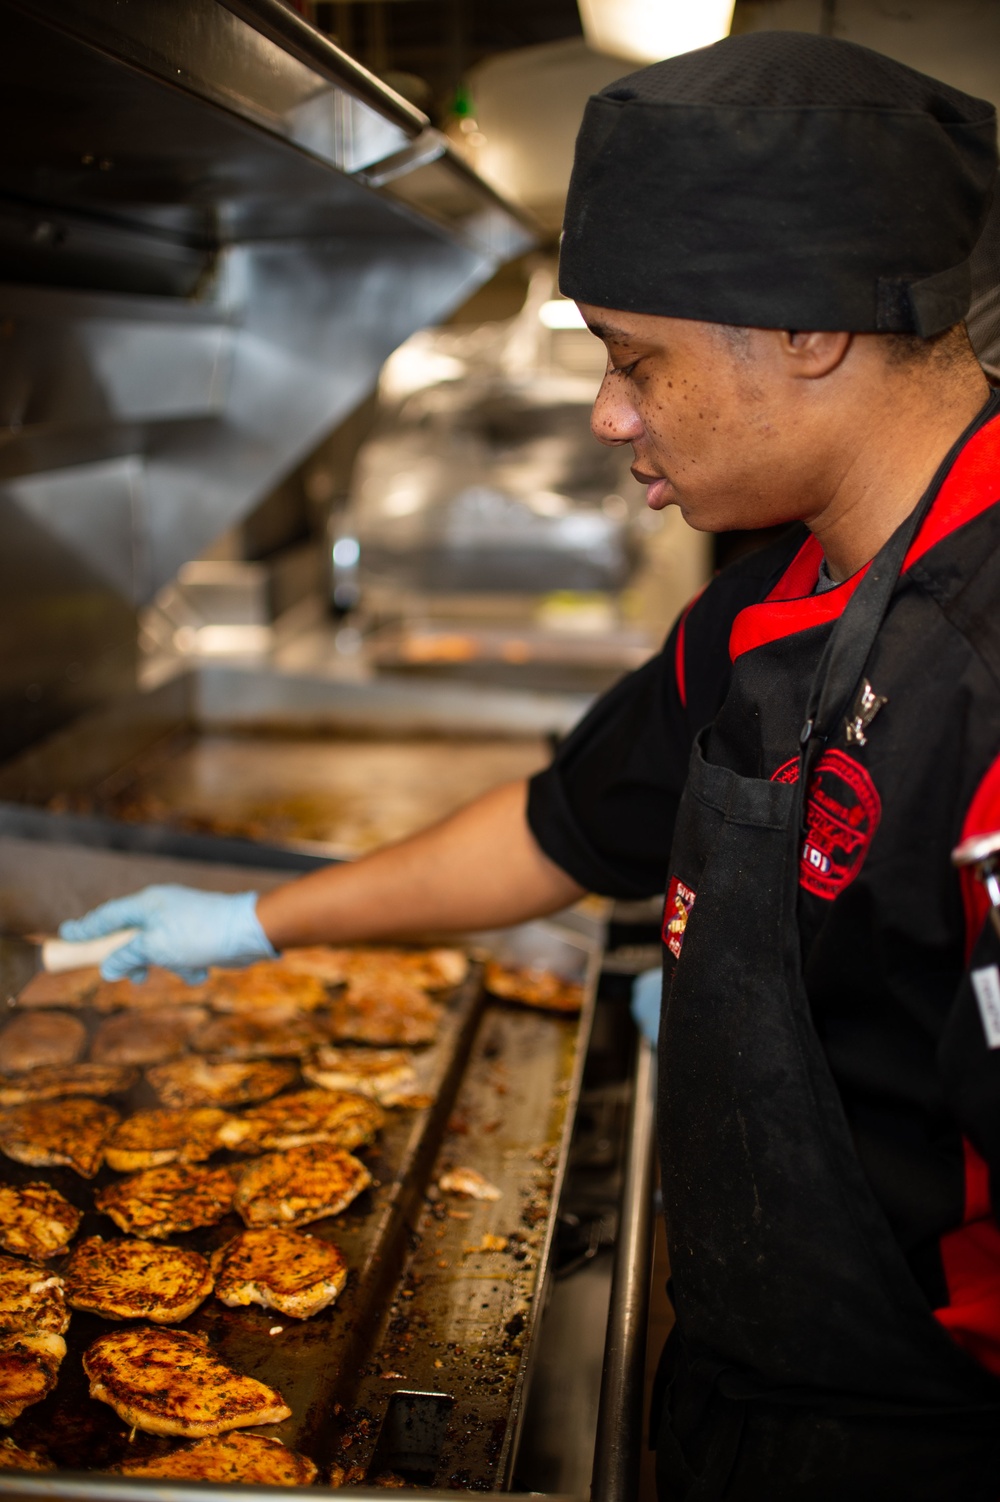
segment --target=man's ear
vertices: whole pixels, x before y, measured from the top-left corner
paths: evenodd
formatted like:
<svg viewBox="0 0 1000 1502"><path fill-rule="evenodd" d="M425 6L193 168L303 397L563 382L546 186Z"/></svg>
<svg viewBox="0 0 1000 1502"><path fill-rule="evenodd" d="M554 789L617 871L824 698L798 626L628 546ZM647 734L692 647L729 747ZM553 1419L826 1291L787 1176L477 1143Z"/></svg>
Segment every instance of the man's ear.
<svg viewBox="0 0 1000 1502"><path fill-rule="evenodd" d="M777 330L780 354L791 374L800 379L817 379L829 374L840 366L847 354L854 337L850 332L787 330Z"/></svg>

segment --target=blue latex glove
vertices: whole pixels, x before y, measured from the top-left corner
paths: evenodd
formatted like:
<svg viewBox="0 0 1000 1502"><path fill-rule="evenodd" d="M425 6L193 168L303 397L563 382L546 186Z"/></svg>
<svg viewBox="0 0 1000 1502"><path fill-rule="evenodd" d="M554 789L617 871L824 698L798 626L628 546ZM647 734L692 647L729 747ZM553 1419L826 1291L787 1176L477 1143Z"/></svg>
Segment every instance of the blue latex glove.
<svg viewBox="0 0 1000 1502"><path fill-rule="evenodd" d="M105 959L100 973L108 981L126 978L143 980L150 964L173 970L192 985L206 979L208 965L240 966L276 954L256 916L257 893L222 894L174 885L157 885L125 897L106 902L79 919L64 922L58 931L61 938L76 942L98 938L122 928L137 927L141 932Z"/></svg>
<svg viewBox="0 0 1000 1502"><path fill-rule="evenodd" d="M658 1038L663 980L662 968L655 968L642 973L634 981L630 1006L632 1017L640 1031L656 1046Z"/></svg>

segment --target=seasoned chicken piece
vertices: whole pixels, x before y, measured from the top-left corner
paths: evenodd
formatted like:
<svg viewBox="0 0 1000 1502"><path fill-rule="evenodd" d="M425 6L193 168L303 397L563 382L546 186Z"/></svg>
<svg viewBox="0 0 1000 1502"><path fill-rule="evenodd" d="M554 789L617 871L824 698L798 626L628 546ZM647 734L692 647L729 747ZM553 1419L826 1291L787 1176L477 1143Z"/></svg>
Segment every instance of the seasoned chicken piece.
<svg viewBox="0 0 1000 1502"><path fill-rule="evenodd" d="M368 1096L389 1107L409 1095L416 1086L417 1076L409 1056L405 1051L359 1047L324 1045L301 1067L305 1078L325 1090L353 1092Z"/></svg>
<svg viewBox="0 0 1000 1502"><path fill-rule="evenodd" d="M43 1182L31 1182L21 1187L0 1183L0 1244L9 1251L33 1258L50 1257L64 1252L78 1229L83 1214L53 1188Z"/></svg>
<svg viewBox="0 0 1000 1502"><path fill-rule="evenodd" d="M173 1246L162 1246L150 1241L126 1239L107 1241L98 1236L85 1239L75 1248L65 1270L66 1298L72 1307L116 1320L146 1318L158 1324L174 1324L188 1317L212 1292L213 1280L209 1262L198 1253Z"/></svg>
<svg viewBox="0 0 1000 1502"><path fill-rule="evenodd" d="M374 949L355 951L356 958L351 968L350 977L361 981L386 982L403 981L431 991L453 987L461 983L468 973L469 963L467 956L460 950L447 948L422 950Z"/></svg>
<svg viewBox="0 0 1000 1502"><path fill-rule="evenodd" d="M53 1462L39 1451L23 1449L9 1438L0 1441L0 1470L43 1471L55 1469Z"/></svg>
<svg viewBox="0 0 1000 1502"><path fill-rule="evenodd" d="M221 1434L233 1429L280 1422L292 1415L279 1392L254 1379L233 1371L210 1352L206 1338L185 1332L144 1327L113 1332L96 1339L84 1353L83 1367L90 1380L90 1397L110 1405L126 1425L154 1434L198 1437Z"/></svg>
<svg viewBox="0 0 1000 1502"><path fill-rule="evenodd" d="M164 1009L153 1013L124 1012L107 1018L102 1022L91 1044L90 1056L93 1061L129 1064L157 1064L187 1051L192 1034L206 1022L208 1015L203 1008L191 1006Z"/></svg>
<svg viewBox="0 0 1000 1502"><path fill-rule="evenodd" d="M101 979L99 967L88 967L55 974L40 970L17 995L17 1005L21 1008L45 1008L60 1007L77 1008L82 1006Z"/></svg>
<svg viewBox="0 0 1000 1502"><path fill-rule="evenodd" d="M0 1425L11 1425L26 1408L40 1401L52 1391L56 1384L61 1363L66 1353L66 1342L61 1334L37 1332L0 1337Z"/></svg>
<svg viewBox="0 0 1000 1502"><path fill-rule="evenodd" d="M274 1225L297 1226L340 1213L371 1183L371 1176L364 1164L347 1152L322 1143L315 1143L262 1157L253 1162L242 1172L232 1203L248 1227Z"/></svg>
<svg viewBox="0 0 1000 1502"><path fill-rule="evenodd" d="M199 1003L204 999L205 986L201 984L192 986L171 971L155 966L150 966L145 980L138 982L127 979L109 982L101 980L91 999L91 1004L99 1013L109 1013L124 1010L158 1011L163 1008L181 1007Z"/></svg>
<svg viewBox="0 0 1000 1502"><path fill-rule="evenodd" d="M492 961L486 965L484 980L486 989L494 996L529 1007L571 1014L579 1013L583 1004L583 985L569 981L546 969L508 967Z"/></svg>
<svg viewBox="0 0 1000 1502"><path fill-rule="evenodd" d="M196 1056L190 1056L147 1069L147 1078L165 1105L176 1108L204 1105L238 1105L265 1100L276 1094L295 1079L295 1066L266 1061L252 1062L209 1061Z"/></svg>
<svg viewBox="0 0 1000 1502"><path fill-rule="evenodd" d="M82 1055L86 1044L86 1029L79 1019L68 1012L38 1010L15 1015L0 1034L0 1073L13 1074L39 1067L72 1065Z"/></svg>
<svg viewBox="0 0 1000 1502"><path fill-rule="evenodd" d="M73 1095L99 1097L127 1092L139 1078L137 1070L129 1066L83 1062L71 1065L36 1068L25 1073L0 1080L0 1106L14 1105L36 1100L54 1099Z"/></svg>
<svg viewBox="0 0 1000 1502"><path fill-rule="evenodd" d="M347 1263L337 1247L311 1235L277 1225L243 1232L217 1250L212 1257L216 1296L226 1305L234 1307L255 1303L297 1319L310 1318L335 1300L347 1280Z"/></svg>
<svg viewBox="0 0 1000 1502"><path fill-rule="evenodd" d="M235 1432L204 1439L151 1458L125 1462L114 1469L124 1475L216 1482L226 1482L278 1486L305 1486L314 1483L318 1473L313 1461L287 1447L275 1438Z"/></svg>
<svg viewBox="0 0 1000 1502"><path fill-rule="evenodd" d="M47 1332L61 1335L67 1329L70 1317L63 1291L63 1280L38 1264L0 1254L0 1334Z"/></svg>
<svg viewBox="0 0 1000 1502"><path fill-rule="evenodd" d="M262 1013L289 1014L312 1011L326 1004L327 998L326 988L316 977L289 969L281 959L261 961L241 969L213 969L207 989L208 1003L215 1012L255 1015Z"/></svg>
<svg viewBox="0 0 1000 1502"><path fill-rule="evenodd" d="M240 1117L227 1116L219 1131L219 1138L226 1146L247 1152L297 1147L308 1143L321 1142L348 1149L370 1142L385 1120L383 1110L367 1097L345 1093L334 1094L319 1088L282 1095L250 1110Z"/></svg>
<svg viewBox="0 0 1000 1502"><path fill-rule="evenodd" d="M238 1174L228 1167L210 1168L179 1165L170 1165L147 1170L99 1190L95 1197L95 1208L108 1216L126 1233L163 1239L173 1234L215 1224L231 1210Z"/></svg>
<svg viewBox="0 0 1000 1502"><path fill-rule="evenodd" d="M298 947L281 952L281 963L288 972L314 977L326 986L335 986L343 983L348 978L353 950L322 945Z"/></svg>
<svg viewBox="0 0 1000 1502"><path fill-rule="evenodd" d="M444 1192L457 1194L485 1201L498 1201L502 1196L502 1192L475 1169L464 1167L457 1167L441 1175L437 1186Z"/></svg>
<svg viewBox="0 0 1000 1502"><path fill-rule="evenodd" d="M237 1059L280 1058L301 1057L324 1040L324 1031L313 1017L305 1016L290 1017L279 1012L255 1016L237 1015L216 1017L200 1030L194 1041L199 1052Z"/></svg>
<svg viewBox="0 0 1000 1502"><path fill-rule="evenodd" d="M399 982L389 985L373 980L351 979L342 995L336 996L330 1002L327 1036L332 1041L349 1041L388 1046L429 1044L436 1037L443 1013L441 1007L430 999L422 989L409 982Z"/></svg>
<svg viewBox="0 0 1000 1502"><path fill-rule="evenodd" d="M216 1107L195 1107L177 1110L162 1108L138 1112L118 1125L105 1142L104 1160L114 1171L129 1172L176 1162L193 1163L205 1160L223 1145L222 1129L235 1119Z"/></svg>
<svg viewBox="0 0 1000 1502"><path fill-rule="evenodd" d="M72 1098L67 1100L35 1102L0 1110L0 1151L16 1161L33 1166L68 1165L85 1178L92 1178L100 1166L104 1142L120 1119L119 1113L110 1106L84 1098Z"/></svg>

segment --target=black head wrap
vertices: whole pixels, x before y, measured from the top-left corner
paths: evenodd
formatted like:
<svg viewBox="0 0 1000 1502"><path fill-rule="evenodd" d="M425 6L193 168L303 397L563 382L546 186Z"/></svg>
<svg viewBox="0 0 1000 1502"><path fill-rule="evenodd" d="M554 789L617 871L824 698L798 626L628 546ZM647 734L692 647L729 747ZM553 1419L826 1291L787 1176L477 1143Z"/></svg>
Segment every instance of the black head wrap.
<svg viewBox="0 0 1000 1502"><path fill-rule="evenodd" d="M560 267L560 289L574 300L630 311L757 327L912 332L927 337L965 318L970 302L970 258L988 214L997 165L994 107L856 44L793 31L742 35L659 63L619 80L589 100L579 135L567 206Z"/></svg>

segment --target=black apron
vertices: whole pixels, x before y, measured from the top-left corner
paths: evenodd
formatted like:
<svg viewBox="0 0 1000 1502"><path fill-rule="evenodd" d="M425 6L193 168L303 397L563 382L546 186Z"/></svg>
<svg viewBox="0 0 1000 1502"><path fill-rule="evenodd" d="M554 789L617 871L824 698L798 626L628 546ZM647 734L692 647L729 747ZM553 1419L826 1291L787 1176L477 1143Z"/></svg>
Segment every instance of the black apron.
<svg viewBox="0 0 1000 1502"><path fill-rule="evenodd" d="M660 1034L659 1132L676 1323L663 1370L668 1389L657 1442L659 1487L663 1499L832 1499L931 1502L1000 1497L1000 1383L954 1343L934 1318L864 1176L829 1065L813 1023L803 979L797 908L805 790L817 755L843 735L846 717L911 543L965 434L917 508L876 557L830 637L814 682L804 726L797 783L746 778L705 759L706 732L695 742L669 867L688 910L675 970L666 987ZM997 411L994 398L972 430Z"/></svg>

